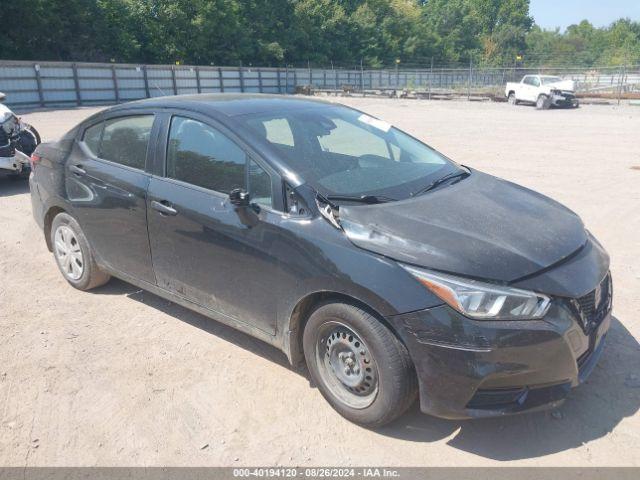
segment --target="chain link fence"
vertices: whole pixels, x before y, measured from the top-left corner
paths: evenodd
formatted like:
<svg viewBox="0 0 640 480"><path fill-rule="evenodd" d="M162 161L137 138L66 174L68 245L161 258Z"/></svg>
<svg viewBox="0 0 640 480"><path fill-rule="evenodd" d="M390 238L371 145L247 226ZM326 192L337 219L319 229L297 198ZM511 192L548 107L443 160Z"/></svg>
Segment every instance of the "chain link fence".
<svg viewBox="0 0 640 480"><path fill-rule="evenodd" d="M466 68L429 67L425 68L363 69L242 67L232 67L43 62L0 61L0 91L6 93L6 103L13 107L31 108L77 106L117 103L158 96L199 93L216 93L227 92L284 94L320 92L326 93L401 96L413 95L420 98L483 97L503 99L506 81L519 81L526 74L542 74L555 75L575 81L578 95L587 96L607 96L615 98L640 98L640 66L591 68L499 68L475 67L471 64Z"/></svg>

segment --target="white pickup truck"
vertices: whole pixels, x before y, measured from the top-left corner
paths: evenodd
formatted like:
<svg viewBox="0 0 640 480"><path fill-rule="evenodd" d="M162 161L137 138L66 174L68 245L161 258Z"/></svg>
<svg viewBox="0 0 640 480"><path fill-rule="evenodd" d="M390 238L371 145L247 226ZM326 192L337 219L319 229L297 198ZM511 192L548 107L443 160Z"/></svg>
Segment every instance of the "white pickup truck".
<svg viewBox="0 0 640 480"><path fill-rule="evenodd" d="M510 104L515 105L522 102L523 103L535 104L537 109L546 110L552 106L559 107L578 108L579 102L575 95L575 83L571 80L563 80L559 77L555 76L537 75L525 75L519 83L508 82L505 89L505 94Z"/></svg>

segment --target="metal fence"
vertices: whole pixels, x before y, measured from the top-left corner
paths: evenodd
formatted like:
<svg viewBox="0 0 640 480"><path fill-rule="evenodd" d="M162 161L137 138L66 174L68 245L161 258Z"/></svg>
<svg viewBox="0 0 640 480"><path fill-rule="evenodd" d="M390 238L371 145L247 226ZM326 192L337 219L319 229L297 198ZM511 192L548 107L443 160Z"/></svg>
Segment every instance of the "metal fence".
<svg viewBox="0 0 640 480"><path fill-rule="evenodd" d="M578 93L601 94L640 93L640 67L571 68L535 69L513 68L478 68L471 65L467 68L383 69L272 68L260 67L230 67L42 62L0 61L0 90L7 95L7 103L14 107L52 107L116 103L157 96L197 93L236 92L287 94L295 93L298 88L312 87L316 91L343 91L389 93L406 90L423 96L452 95L502 95L506 81L519 81L524 74L541 73L557 75L576 82Z"/></svg>

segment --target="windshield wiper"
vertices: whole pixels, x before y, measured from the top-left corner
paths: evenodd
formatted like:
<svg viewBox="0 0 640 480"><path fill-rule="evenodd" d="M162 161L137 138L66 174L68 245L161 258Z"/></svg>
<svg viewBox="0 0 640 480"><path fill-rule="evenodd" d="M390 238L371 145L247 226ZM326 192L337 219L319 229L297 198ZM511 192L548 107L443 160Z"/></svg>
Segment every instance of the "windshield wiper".
<svg viewBox="0 0 640 480"><path fill-rule="evenodd" d="M345 195L329 195L325 197L332 201L348 201L361 203L372 204L384 203L393 201L397 200L391 197L372 195L351 196Z"/></svg>
<svg viewBox="0 0 640 480"><path fill-rule="evenodd" d="M453 172L442 177L436 180L425 187L415 192L411 193L411 197L423 194L437 187L445 182L455 178L465 178L471 174L470 172L466 171L456 171L458 172Z"/></svg>

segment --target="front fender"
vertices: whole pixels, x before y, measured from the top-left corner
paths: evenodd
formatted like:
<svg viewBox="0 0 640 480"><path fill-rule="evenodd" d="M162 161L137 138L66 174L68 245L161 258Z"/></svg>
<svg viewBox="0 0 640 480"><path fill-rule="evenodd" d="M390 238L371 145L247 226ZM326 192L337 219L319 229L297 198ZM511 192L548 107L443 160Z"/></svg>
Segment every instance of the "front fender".
<svg viewBox="0 0 640 480"><path fill-rule="evenodd" d="M286 337L292 329L295 309L306 299L330 295L343 296L354 300L370 308L383 317L429 308L443 302L426 289L392 259L358 248L349 241L343 231L332 226L322 217L303 219L283 216L279 221L279 234L273 245L273 256L279 264L277 283L277 333ZM285 338L285 352L287 342Z"/></svg>

